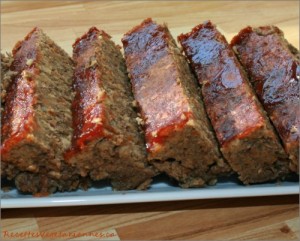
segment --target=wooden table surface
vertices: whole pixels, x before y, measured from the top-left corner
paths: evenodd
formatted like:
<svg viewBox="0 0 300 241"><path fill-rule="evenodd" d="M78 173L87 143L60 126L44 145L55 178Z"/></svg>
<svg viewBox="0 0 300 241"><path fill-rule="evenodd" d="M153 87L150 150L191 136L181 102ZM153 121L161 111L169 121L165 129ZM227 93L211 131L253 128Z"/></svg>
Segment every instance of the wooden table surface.
<svg viewBox="0 0 300 241"><path fill-rule="evenodd" d="M53 239L66 239L89 240L109 237L106 239L137 240L154 239L159 240L168 239L203 239L207 240L244 239L270 240L275 239L299 239L299 195L289 196L204 200L118 205L30 209L9 209L1 211L2 239L9 240L17 239L17 235L25 235L21 239L25 239L32 235L44 234ZM285 33L287 39L295 46L299 47L299 1L203 1L199 2L157 1L121 1L92 1L78 2L48 1L44 2L34 1L1 1L1 51L10 51L16 42L21 39L35 26L39 26L64 49L71 54L71 46L75 39L81 35L93 25L106 30L118 44L123 34L147 17L151 17L159 22L167 22L175 37L182 32L187 32L195 25L208 19L212 20L226 36L230 40L239 30L247 25L255 26L273 24L279 26ZM80 238L74 236L86 232L91 232ZM40 241L43 237L36 237Z"/></svg>

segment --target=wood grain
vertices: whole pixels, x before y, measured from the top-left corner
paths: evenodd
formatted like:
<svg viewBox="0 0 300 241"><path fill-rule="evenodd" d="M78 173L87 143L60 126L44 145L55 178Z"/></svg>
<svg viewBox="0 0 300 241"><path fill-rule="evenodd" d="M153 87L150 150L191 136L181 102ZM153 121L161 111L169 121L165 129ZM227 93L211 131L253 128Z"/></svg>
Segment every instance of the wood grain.
<svg viewBox="0 0 300 241"><path fill-rule="evenodd" d="M288 40L295 46L299 46L299 1L204 1L192 1L190 2L170 1L87 1L83 2L77 1L70 2L66 1L45 1L42 3L38 1L1 1L1 49L4 51L10 51L16 42L21 39L35 26L39 26L62 47L70 53L75 39L80 36L92 26L95 26L108 32L119 45L123 34L146 18L151 17L159 22L167 22L175 38L180 33L189 31L192 27L199 23L209 19L213 21L224 33L229 41L239 30L248 25L258 26L263 25L274 24L280 27L285 33Z"/></svg>
<svg viewBox="0 0 300 241"><path fill-rule="evenodd" d="M119 237L123 240L171 240L175 239L208 240L273 240L299 240L299 196L293 195L289 196L268 197L207 200L135 204L80 207L28 209L14 209L2 210L2 231L19 231L38 230L42 232L99 232L103 230L116 230Z"/></svg>
<svg viewBox="0 0 300 241"><path fill-rule="evenodd" d="M299 225L299 196L288 196L190 201L98 206L57 208L23 209L1 210L1 216L2 240L14 240L14 238L4 237L4 231L11 232L37 231L44 232L94 232L107 231L117 233L110 239L135 240L153 239L158 240L185 239L201 240L299 240L300 236ZM118 44L124 33L147 17L151 17L160 22L167 22L175 38L180 33L189 31L193 26L208 19L212 20L224 33L228 40L242 28L248 25L256 26L273 24L279 26L285 33L287 39L295 46L299 46L299 1L194 1L190 2L168 1L42 1L1 1L1 51L11 51L15 43L20 40L35 26L43 28L46 33L70 54L72 43L92 26L96 26L108 32ZM88 236L71 239L78 240L93 240L98 238ZM40 236L33 240L43 240Z"/></svg>

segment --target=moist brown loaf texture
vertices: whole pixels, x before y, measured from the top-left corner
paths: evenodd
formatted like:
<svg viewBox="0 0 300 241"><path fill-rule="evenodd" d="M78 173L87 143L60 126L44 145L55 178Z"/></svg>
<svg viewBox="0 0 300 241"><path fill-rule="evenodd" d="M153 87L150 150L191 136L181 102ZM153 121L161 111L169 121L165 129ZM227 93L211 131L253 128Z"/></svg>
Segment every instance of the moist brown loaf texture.
<svg viewBox="0 0 300 241"><path fill-rule="evenodd" d="M290 167L292 171L299 172L299 147L300 125L300 59L299 50L290 45L284 37L283 32L278 28L274 26L266 26L257 28L248 27L244 29L232 40L231 44L235 50L241 62L250 76L250 80L259 98L275 127L291 160Z"/></svg>
<svg viewBox="0 0 300 241"><path fill-rule="evenodd" d="M289 172L287 157L280 142L251 87L246 75L243 70L234 53L224 37L209 20L208 21L195 27L190 33L180 35L178 39L182 46L185 53L188 58L201 86L203 96L206 109L220 143L222 152L234 170L239 174L239 178L246 184L263 182L272 180L283 177Z"/></svg>
<svg viewBox="0 0 300 241"><path fill-rule="evenodd" d="M186 60L179 50L166 25L159 25L147 18L144 22L127 33L122 39L128 71L130 75L133 91L141 114L140 121L144 127L149 161L161 171L176 179L182 187L198 187L207 184L214 184L219 174L229 172L230 168L222 157L209 122L207 118L195 79L190 70Z"/></svg>
<svg viewBox="0 0 300 241"><path fill-rule="evenodd" d="M47 194L51 193L57 190L61 191L74 189L81 185L86 186L86 181L76 174L74 169L67 165L63 160L63 152L70 146L72 130L71 123L71 101L73 97L71 87L73 72L73 63L70 57L39 29L35 28L27 35L23 41L18 42L13 50L13 61L11 67L12 71L16 72L6 96L6 101L3 115L1 157L2 164L7 167L6 174L8 179L14 178L17 187L20 191Z"/></svg>
<svg viewBox="0 0 300 241"><path fill-rule="evenodd" d="M13 60L13 59L11 54L6 54L6 55L1 53L1 86L0 84L1 92L1 116L4 108L6 98L6 94L8 87L11 82L13 74L13 73L14 72L10 71L10 67Z"/></svg>
<svg viewBox="0 0 300 241"><path fill-rule="evenodd" d="M92 179L99 180L107 178L111 180L112 187L117 190L138 189L146 189L151 182L153 177L156 173L153 167L148 164L144 139L137 122L137 116L133 106L133 98L126 68L125 61L122 55L119 47L115 45L110 36L103 31L93 27L84 35L75 42L73 46L73 58L75 62L74 89L76 94L72 105L73 115L73 124L74 130L72 146L71 150L66 153L66 158L69 163L78 168L79 172L84 176L90 175Z"/></svg>
<svg viewBox="0 0 300 241"><path fill-rule="evenodd" d="M11 71L10 68L13 59L11 54L2 54L1 52L1 86L0 84L1 92L1 127L2 125L2 120L4 108L5 107L6 95L8 88L12 80L12 79L14 72ZM8 166L4 163L2 163L1 168L1 176L2 178L6 177L6 173L8 169ZM1 133L1 143L2 141L2 131Z"/></svg>

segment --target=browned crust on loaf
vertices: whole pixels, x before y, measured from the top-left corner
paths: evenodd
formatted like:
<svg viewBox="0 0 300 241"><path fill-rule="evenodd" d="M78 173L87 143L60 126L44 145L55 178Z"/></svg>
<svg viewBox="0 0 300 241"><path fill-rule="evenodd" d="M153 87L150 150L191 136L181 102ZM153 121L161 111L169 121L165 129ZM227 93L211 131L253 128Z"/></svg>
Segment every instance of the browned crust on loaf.
<svg viewBox="0 0 300 241"><path fill-rule="evenodd" d="M133 90L141 115L140 119L144 126L148 151L148 158L160 171L164 172L179 181L180 185L184 187L198 187L210 183L215 183L219 173L228 172L229 168L219 152L217 143L204 110L203 104L199 96L196 81L191 72L185 59L180 52L166 25L159 25L147 18L143 23L129 31L122 39L127 66L131 79Z"/></svg>
<svg viewBox="0 0 300 241"><path fill-rule="evenodd" d="M300 70L299 51L288 43L284 36L283 32L278 28L274 26L262 26L264 27L254 28L248 27L244 29L232 40L231 44L235 50L241 62L244 66L250 76L250 80L259 98L275 127L291 160L290 167L294 172L299 172L299 147L300 125L300 86L299 82Z"/></svg>
<svg viewBox="0 0 300 241"><path fill-rule="evenodd" d="M208 21L195 27L190 33L184 34L178 37L185 53L188 58L202 88L202 92L207 112L220 143L222 152L231 165L234 171L238 173L240 178L245 184L263 182L280 178L288 172L288 165L287 158L281 145L271 125L255 95L242 68L225 38L210 21Z"/></svg>
<svg viewBox="0 0 300 241"><path fill-rule="evenodd" d="M133 98L124 60L119 47L114 44L109 35L104 32L93 27L87 33L77 40L73 46L73 57L75 62L74 89L76 93L72 106L73 114L73 125L74 129L72 149L65 154L68 162L77 167L82 176L90 175L92 179L97 180L106 178L110 179L114 189L120 190L135 189L144 189L148 187L156 173L153 168L148 165L144 140L137 123L137 115L133 108Z"/></svg>

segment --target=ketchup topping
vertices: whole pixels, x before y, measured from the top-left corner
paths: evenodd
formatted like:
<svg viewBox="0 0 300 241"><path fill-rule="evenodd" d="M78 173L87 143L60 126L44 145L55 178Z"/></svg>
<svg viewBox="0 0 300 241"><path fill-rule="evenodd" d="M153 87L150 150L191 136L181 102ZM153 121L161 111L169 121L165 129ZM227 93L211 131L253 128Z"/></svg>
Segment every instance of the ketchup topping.
<svg viewBox="0 0 300 241"><path fill-rule="evenodd" d="M107 126L105 117L105 107L103 103L106 97L105 91L102 87L101 78L101 73L97 66L96 47L100 37L110 38L110 36L103 31L99 31L96 27L92 27L87 33L77 40L73 45L73 56L75 63L74 80L73 85L75 93L75 97L72 104L73 124L73 129L74 131L72 141L72 146L70 150L65 153L65 158L68 159L81 150L91 141L104 137L108 137L104 130Z"/></svg>
<svg viewBox="0 0 300 241"><path fill-rule="evenodd" d="M262 26L264 27L254 28L248 27L240 31L238 35L234 37L231 43L238 53L240 60L251 77L250 80L259 98L283 141L285 148L288 153L291 146L298 149L299 145L300 129L300 111L299 107L300 101L300 70L299 51L295 49L291 51L291 46L284 40L284 36L281 30L274 26Z"/></svg>
<svg viewBox="0 0 300 241"><path fill-rule="evenodd" d="M11 67L11 70L17 73L8 89L5 108L2 121L2 136L3 140L1 148L1 154L3 158L16 144L17 144L21 141L27 138L27 137L36 127L36 121L34 118L34 106L36 102L35 91L35 76L39 74L39 70L36 66L39 56L39 50L37 44L40 30L36 28L29 33L23 41L17 43L13 51L14 60Z"/></svg>
<svg viewBox="0 0 300 241"><path fill-rule="evenodd" d="M136 27L125 35L122 40L124 48L127 66L131 76L132 86L134 94L140 108L141 116L145 123L144 128L145 128L147 149L150 152L156 152L155 144L161 144L176 130L182 129L192 116L187 98L183 91L183 88L179 82L178 70L173 56L174 52L168 43L173 40L166 27L155 23L151 19L147 19L140 25Z"/></svg>
<svg viewBox="0 0 300 241"><path fill-rule="evenodd" d="M243 73L240 65L231 48L228 44L225 38L210 21L208 21L197 26L189 33L180 35L178 39L194 69L199 81L202 86L202 91L204 100L209 117L216 132L217 137L222 146L226 145L235 139L241 139L246 137L257 129L262 127L264 119L257 103L254 99L255 97L249 85L246 77Z"/></svg>

